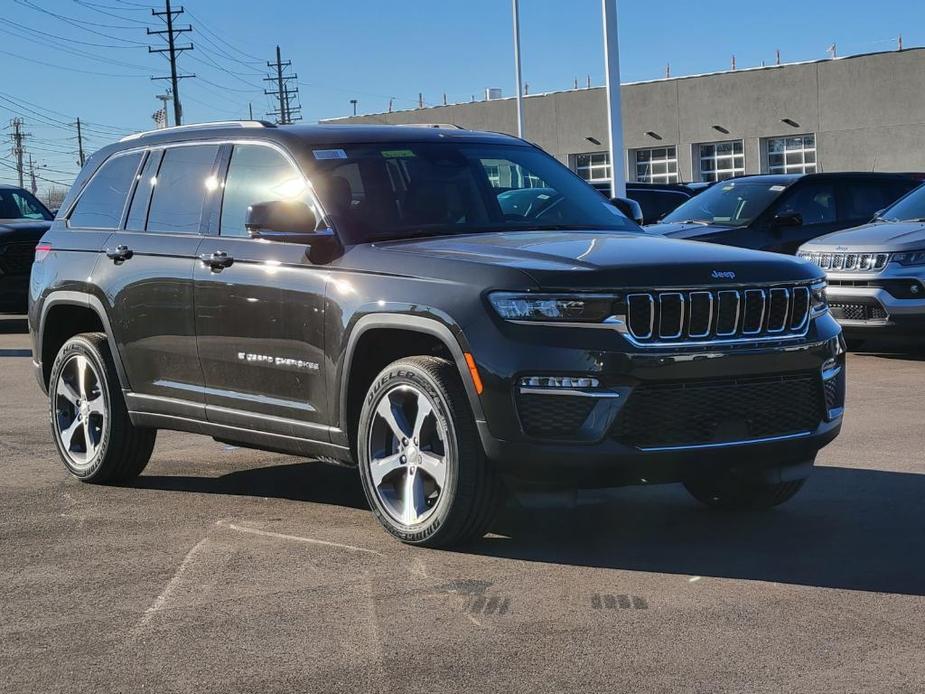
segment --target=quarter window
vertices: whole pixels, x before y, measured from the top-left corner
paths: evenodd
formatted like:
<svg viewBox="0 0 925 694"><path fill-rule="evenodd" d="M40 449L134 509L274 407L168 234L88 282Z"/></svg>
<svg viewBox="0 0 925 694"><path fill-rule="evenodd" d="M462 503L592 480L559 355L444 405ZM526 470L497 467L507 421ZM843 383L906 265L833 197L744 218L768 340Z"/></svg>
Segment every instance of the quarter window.
<svg viewBox="0 0 925 694"><path fill-rule="evenodd" d="M248 207L256 203L267 202L303 197L307 191L303 178L280 153L270 147L249 145L236 145L233 151L225 184L221 215L220 234L224 236L247 236L245 221Z"/></svg>
<svg viewBox="0 0 925 694"><path fill-rule="evenodd" d="M816 146L814 133L788 137L770 138L766 141L767 147L767 171L771 174L794 173L800 174L816 172Z"/></svg>
<svg viewBox="0 0 925 694"><path fill-rule="evenodd" d="M141 151L129 154L114 156L104 163L82 193L69 220L69 225L73 227L108 229L117 229L120 224L127 197L142 156Z"/></svg>
<svg viewBox="0 0 925 694"><path fill-rule="evenodd" d="M673 146L657 148L639 149L634 151L635 177L636 182L655 183L675 183L679 181L678 174L677 149Z"/></svg>
<svg viewBox="0 0 925 694"><path fill-rule="evenodd" d="M745 170L743 141L738 140L698 144L700 180L711 182L725 179L744 174Z"/></svg>
<svg viewBox="0 0 925 694"><path fill-rule="evenodd" d="M219 147L215 145L169 147L165 152L155 182L146 229L155 231L175 233L199 233L202 208L207 194L217 186L211 174Z"/></svg>

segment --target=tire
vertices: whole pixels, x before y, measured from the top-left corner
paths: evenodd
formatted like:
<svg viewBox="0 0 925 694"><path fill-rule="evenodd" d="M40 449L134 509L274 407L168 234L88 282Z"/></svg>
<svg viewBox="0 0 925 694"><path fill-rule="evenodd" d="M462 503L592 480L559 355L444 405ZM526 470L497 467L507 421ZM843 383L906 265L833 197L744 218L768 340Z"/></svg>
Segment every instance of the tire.
<svg viewBox="0 0 925 694"><path fill-rule="evenodd" d="M500 499L499 479L485 457L466 395L455 366L448 360L425 356L402 359L391 364L378 375L368 390L360 415L357 437L359 466L364 492L377 519L389 533L405 543L430 547L448 547L483 537L491 522Z"/></svg>
<svg viewBox="0 0 925 694"><path fill-rule="evenodd" d="M84 333L69 339L60 349L52 367L49 383L49 414L52 436L59 454L69 472L82 481L101 484L126 482L138 476L146 466L152 453L156 437L156 430L135 427L129 418L114 361L105 335L101 333Z"/></svg>
<svg viewBox="0 0 925 694"><path fill-rule="evenodd" d="M774 483L764 483L742 480L728 472L721 476L685 481L684 486L691 495L700 502L712 508L737 511L744 510L759 510L768 509L786 502L796 495L804 485L805 479L801 479Z"/></svg>

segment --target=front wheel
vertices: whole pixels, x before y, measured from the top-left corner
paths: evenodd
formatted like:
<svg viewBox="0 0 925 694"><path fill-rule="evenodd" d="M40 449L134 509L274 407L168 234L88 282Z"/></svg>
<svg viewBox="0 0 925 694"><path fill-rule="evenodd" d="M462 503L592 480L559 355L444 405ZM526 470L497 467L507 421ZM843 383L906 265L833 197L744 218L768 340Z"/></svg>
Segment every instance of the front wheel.
<svg viewBox="0 0 925 694"><path fill-rule="evenodd" d="M364 491L376 517L389 533L406 543L431 547L446 547L481 537L486 532L498 502L499 482L484 455L463 385L453 364L445 359L421 356L397 360L378 375L368 390L360 416L357 438L359 465Z"/></svg>
<svg viewBox="0 0 925 694"><path fill-rule="evenodd" d="M739 478L730 471L722 473L705 478L685 481L684 486L693 497L705 505L715 508L727 510L759 510L771 508L784 503L794 497L805 483L805 478L778 482L761 482Z"/></svg>

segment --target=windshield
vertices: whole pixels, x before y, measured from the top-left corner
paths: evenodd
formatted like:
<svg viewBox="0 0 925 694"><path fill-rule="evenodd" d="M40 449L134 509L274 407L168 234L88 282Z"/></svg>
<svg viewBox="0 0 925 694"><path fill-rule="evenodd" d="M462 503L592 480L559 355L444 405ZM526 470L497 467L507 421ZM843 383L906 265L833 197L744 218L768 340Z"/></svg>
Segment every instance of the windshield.
<svg viewBox="0 0 925 694"><path fill-rule="evenodd" d="M907 195L899 200L891 206L885 209L879 216L883 219L893 221L925 220L925 184L915 189Z"/></svg>
<svg viewBox="0 0 925 694"><path fill-rule="evenodd" d="M786 186L753 180L743 181L730 180L716 184L682 204L663 218L661 223L696 222L733 226L746 226L765 210L785 190Z"/></svg>
<svg viewBox="0 0 925 694"><path fill-rule="evenodd" d="M46 207L30 193L22 189L8 189L0 188L0 220L36 220L51 221L53 217Z"/></svg>
<svg viewBox="0 0 925 694"><path fill-rule="evenodd" d="M640 231L639 227L629 220L595 190L550 156L530 146L465 143L407 143L345 145L312 150L311 178L328 215L347 242L354 243L422 236L539 229Z"/></svg>

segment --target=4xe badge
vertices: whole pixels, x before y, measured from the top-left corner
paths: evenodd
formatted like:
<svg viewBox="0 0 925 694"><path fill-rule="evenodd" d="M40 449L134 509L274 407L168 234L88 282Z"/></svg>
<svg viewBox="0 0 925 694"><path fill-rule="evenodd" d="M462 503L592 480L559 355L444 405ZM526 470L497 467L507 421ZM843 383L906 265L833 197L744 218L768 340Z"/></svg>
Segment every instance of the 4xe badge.
<svg viewBox="0 0 925 694"><path fill-rule="evenodd" d="M715 270L711 273L711 277L715 279L727 279L732 280L736 278L735 272L731 271L723 271Z"/></svg>

